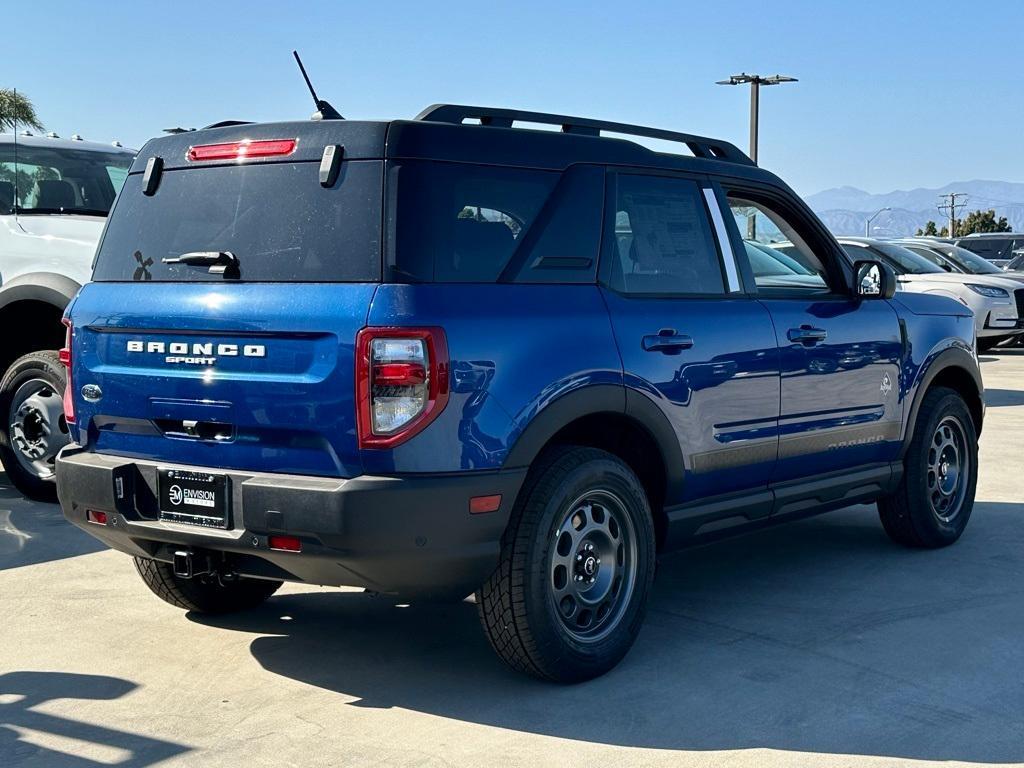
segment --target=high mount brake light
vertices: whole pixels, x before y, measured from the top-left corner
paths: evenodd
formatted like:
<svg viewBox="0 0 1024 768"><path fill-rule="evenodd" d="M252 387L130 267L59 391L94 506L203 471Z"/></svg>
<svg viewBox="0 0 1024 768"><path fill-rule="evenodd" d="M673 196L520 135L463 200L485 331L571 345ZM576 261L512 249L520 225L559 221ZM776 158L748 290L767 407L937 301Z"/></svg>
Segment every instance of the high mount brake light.
<svg viewBox="0 0 1024 768"><path fill-rule="evenodd" d="M356 365L357 417L360 449L391 448L418 434L443 411L449 397L449 360L445 335L442 328L364 328L358 335Z"/></svg>
<svg viewBox="0 0 1024 768"><path fill-rule="evenodd" d="M220 160L233 160L242 161L250 159L289 155L294 152L297 144L297 139L280 139L252 141L246 140L235 142L191 146L187 152L187 159L192 162Z"/></svg>
<svg viewBox="0 0 1024 768"><path fill-rule="evenodd" d="M65 390L63 394L63 410L66 422L70 424L75 424L75 414L73 397L72 395L73 389L71 367L72 369L72 322L67 318L63 318L62 322L66 327L66 338L64 347L58 353L60 363L64 365L67 371L67 382Z"/></svg>

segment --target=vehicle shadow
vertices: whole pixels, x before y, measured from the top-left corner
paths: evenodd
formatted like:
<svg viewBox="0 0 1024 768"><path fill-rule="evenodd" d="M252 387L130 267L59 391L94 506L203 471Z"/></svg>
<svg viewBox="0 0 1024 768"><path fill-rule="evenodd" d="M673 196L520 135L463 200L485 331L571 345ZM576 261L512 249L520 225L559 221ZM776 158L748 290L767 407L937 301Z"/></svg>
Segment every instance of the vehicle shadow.
<svg viewBox="0 0 1024 768"><path fill-rule="evenodd" d="M103 720L103 707L93 707L96 723L77 721L39 711L36 707L57 699L80 699L92 701L115 700L137 688L136 683L113 677L65 673L23 671L0 674L0 766L8 767L36 765L51 768L80 768L112 765L136 768L151 765L190 750L186 746L138 735L97 724ZM75 752L49 748L34 742L56 736L56 742ZM31 741L21 737L25 730L33 737Z"/></svg>
<svg viewBox="0 0 1024 768"><path fill-rule="evenodd" d="M985 388L985 403L987 407L1003 407L1024 405L1024 391L1019 390L999 389Z"/></svg>
<svg viewBox="0 0 1024 768"><path fill-rule="evenodd" d="M0 471L0 570L51 561L100 551L106 548L100 542L67 522L63 516L59 505L31 501L23 497L10 483L6 474Z"/></svg>
<svg viewBox="0 0 1024 768"><path fill-rule="evenodd" d="M662 560L648 617L636 647L619 667L601 679L566 688L517 676L499 663L482 636L472 604L395 606L394 600L349 591L282 595L246 616L189 618L216 628L260 634L251 644L252 655L270 672L360 699L354 706L381 708L400 707L464 721L556 737L625 746L686 750L785 749L805 752L987 762L1017 762L1024 759L1024 706L1016 670L1023 668L1024 535L1018 521L1024 504L977 504L971 528L957 546L938 551L910 551L892 545L881 530L873 507L857 507L827 516L685 551Z"/></svg>

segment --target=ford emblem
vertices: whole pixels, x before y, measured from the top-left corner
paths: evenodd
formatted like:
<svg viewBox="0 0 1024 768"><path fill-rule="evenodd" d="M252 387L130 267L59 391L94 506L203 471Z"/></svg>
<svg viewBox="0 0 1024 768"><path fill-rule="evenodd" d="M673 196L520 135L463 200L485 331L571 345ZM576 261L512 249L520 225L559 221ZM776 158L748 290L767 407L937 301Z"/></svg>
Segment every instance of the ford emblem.
<svg viewBox="0 0 1024 768"><path fill-rule="evenodd" d="M102 397L102 390L98 385L92 384L85 384L81 390L81 394L84 399L89 402L98 402Z"/></svg>

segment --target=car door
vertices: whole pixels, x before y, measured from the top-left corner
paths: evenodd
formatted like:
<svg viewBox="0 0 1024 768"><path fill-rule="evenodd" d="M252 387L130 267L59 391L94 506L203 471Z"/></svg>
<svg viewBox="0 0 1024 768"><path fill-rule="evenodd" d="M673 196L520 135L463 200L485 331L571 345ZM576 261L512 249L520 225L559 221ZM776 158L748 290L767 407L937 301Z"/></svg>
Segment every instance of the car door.
<svg viewBox="0 0 1024 768"><path fill-rule="evenodd" d="M901 331L897 314L888 301L858 299L848 291L841 250L811 214L788 192L738 183L724 186L731 215L725 217L733 237L741 243L760 301L772 317L780 353L781 389L779 456L772 477L773 483L784 483L894 460L900 447L902 407L900 396ZM783 268L768 269L762 261L776 253Z"/></svg>
<svg viewBox="0 0 1024 768"><path fill-rule="evenodd" d="M743 290L714 190L702 177L622 171L609 173L600 280L624 367L628 409L639 398L655 405L667 420L680 444L684 467L668 469L683 472L684 481L677 497L666 499L667 506L727 493L766 491L776 459L780 383L777 345L767 308Z"/></svg>

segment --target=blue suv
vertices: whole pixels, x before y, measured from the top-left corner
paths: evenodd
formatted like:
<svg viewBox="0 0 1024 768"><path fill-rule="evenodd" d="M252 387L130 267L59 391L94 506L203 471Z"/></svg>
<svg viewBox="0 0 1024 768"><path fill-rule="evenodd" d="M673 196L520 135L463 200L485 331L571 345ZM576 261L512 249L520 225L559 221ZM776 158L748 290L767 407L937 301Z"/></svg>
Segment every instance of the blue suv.
<svg viewBox="0 0 1024 768"><path fill-rule="evenodd" d="M726 142L662 130L549 114L437 104L412 120L231 123L153 140L137 156L105 229L92 276L68 310L66 417L74 439L58 459L58 493L67 519L114 548L133 556L141 577L160 598L190 611L223 612L253 607L288 580L422 598L474 596L485 631L499 656L517 670L551 680L577 681L605 673L627 653L641 625L659 553L693 542L863 502L877 502L883 527L896 542L915 547L943 547L960 537L973 507L984 405L970 310L944 297L899 293L889 268L875 261L853 262L791 189ZM683 152L655 152L634 139L672 141Z"/></svg>

